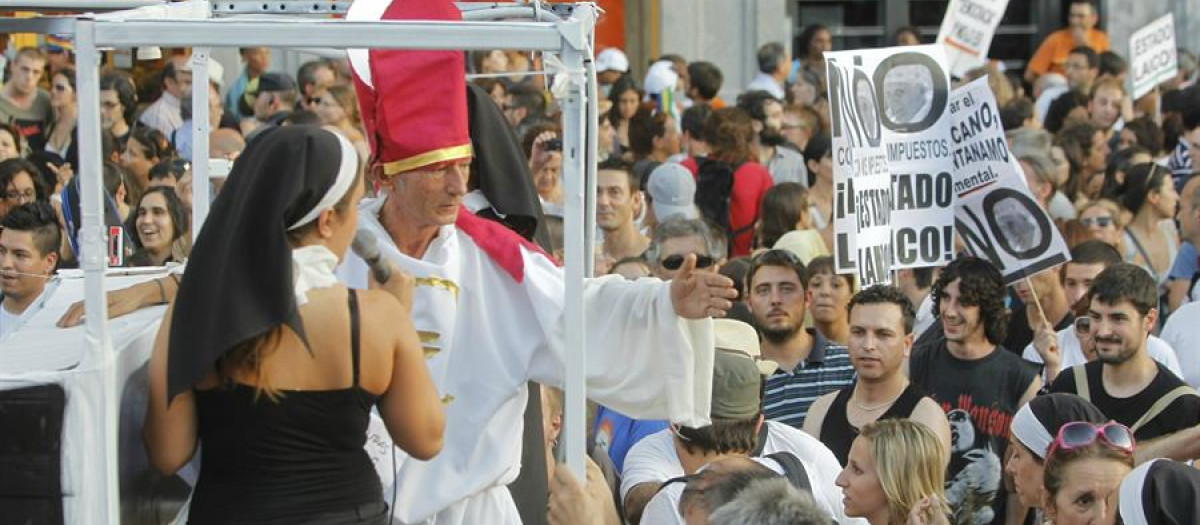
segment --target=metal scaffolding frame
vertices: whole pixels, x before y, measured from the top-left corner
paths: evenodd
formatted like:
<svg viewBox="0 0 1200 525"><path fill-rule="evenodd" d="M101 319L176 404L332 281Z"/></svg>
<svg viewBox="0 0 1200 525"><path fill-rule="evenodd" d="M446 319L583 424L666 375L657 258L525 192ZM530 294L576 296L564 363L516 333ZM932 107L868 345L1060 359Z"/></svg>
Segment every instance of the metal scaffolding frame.
<svg viewBox="0 0 1200 525"><path fill-rule="evenodd" d="M99 86L100 52L106 48L156 45L193 48L193 151L208 152L208 55L210 47L363 48L486 50L500 48L538 51L558 55L568 82L566 93L560 100L564 117L563 175L565 188L565 304L566 362L564 444L566 463L581 481L585 478L585 433L584 278L591 273L595 230L596 84L593 60L593 29L599 13L594 3L542 5L521 3L463 4L464 22L394 21L363 22L342 20L235 17L214 20L212 4L205 0L168 3L149 0L0 0L0 8L75 11L118 5L127 9L101 14L85 13L70 17L0 18L0 32L73 34L75 38L79 152L81 195L80 261L85 277L85 344L89 351L83 362L108 371L101 377L105 427L94 450L103 452L103 468L96 472L80 474L87 489L104 492L103 523L119 523L119 492L116 430L120 389L111 365L115 355L108 330L106 293L107 241L104 220ZM198 232L208 211L208 183L193 184L194 232ZM208 181L208 162L194 162L194 181ZM483 21L520 16L538 21ZM100 515L89 515L89 522L100 522Z"/></svg>

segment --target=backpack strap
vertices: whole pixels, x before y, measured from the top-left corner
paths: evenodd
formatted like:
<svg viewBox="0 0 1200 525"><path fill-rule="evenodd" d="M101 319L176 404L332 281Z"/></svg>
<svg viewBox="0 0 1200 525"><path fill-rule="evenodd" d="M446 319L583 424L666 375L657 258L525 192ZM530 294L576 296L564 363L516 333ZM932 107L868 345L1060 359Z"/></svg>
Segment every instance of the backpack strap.
<svg viewBox="0 0 1200 525"><path fill-rule="evenodd" d="M1180 385L1159 398L1142 417L1137 420L1130 428L1131 432L1135 433L1143 426L1148 423L1160 414L1172 403L1178 398L1189 394L1196 395L1196 393L1189 385Z"/></svg>
<svg viewBox="0 0 1200 525"><path fill-rule="evenodd" d="M799 458L793 453L786 451L780 451L764 456L777 462L783 467L784 475L792 486L812 494L812 486L805 467Z"/></svg>
<svg viewBox="0 0 1200 525"><path fill-rule="evenodd" d="M1072 371L1076 385L1077 394L1085 400L1091 403L1090 395L1090 391L1086 374L1085 365L1079 365L1072 368Z"/></svg>

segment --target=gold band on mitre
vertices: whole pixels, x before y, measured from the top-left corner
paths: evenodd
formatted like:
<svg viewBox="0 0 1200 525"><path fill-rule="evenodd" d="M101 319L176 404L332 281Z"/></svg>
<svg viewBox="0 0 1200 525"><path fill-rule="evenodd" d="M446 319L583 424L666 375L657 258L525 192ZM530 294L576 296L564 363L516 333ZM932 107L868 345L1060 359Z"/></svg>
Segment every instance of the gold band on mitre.
<svg viewBox="0 0 1200 525"><path fill-rule="evenodd" d="M390 176L446 161L471 157L473 153L472 147L469 143L429 151L415 156L382 164L384 175Z"/></svg>

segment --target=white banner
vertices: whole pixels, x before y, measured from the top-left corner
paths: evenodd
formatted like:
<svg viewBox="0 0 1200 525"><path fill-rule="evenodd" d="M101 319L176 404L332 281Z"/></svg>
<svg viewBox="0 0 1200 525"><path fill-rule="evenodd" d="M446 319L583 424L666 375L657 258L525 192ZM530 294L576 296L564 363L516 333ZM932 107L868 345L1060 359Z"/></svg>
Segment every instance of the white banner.
<svg viewBox="0 0 1200 525"><path fill-rule="evenodd" d="M1011 284L1023 278L1069 261L1069 250L1059 231L1047 213L1031 195L1017 161L1009 151L993 95L984 77L952 92L949 106L954 122L952 130L955 170L954 189L957 195L956 218L957 228L971 254L991 261L1002 272L1006 284Z"/></svg>
<svg viewBox="0 0 1200 525"><path fill-rule="evenodd" d="M1129 76L1132 87L1131 91L1135 100L1150 92L1159 84L1176 76L1177 72L1177 50L1173 14L1168 13L1133 33L1130 38L1130 51L1131 61L1129 71Z"/></svg>
<svg viewBox="0 0 1200 525"><path fill-rule="evenodd" d="M936 42L944 46L951 75L960 78L964 77L967 71L985 64L990 46L996 30L1007 8L1008 0L951 0L947 8Z"/></svg>
<svg viewBox="0 0 1200 525"><path fill-rule="evenodd" d="M888 281L890 269L943 265L953 258L954 203L950 133L951 120L946 108L950 85L942 46L923 46L862 50L826 53L831 114L835 193L833 214L835 233L834 258L839 273L858 273L863 286Z"/></svg>

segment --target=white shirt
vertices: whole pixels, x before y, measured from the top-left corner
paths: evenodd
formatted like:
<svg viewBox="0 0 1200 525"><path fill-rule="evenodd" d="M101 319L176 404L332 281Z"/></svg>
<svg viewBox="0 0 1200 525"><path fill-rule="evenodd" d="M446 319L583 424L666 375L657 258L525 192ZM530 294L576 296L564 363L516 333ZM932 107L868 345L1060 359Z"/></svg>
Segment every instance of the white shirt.
<svg viewBox="0 0 1200 525"><path fill-rule="evenodd" d="M181 126L183 121L181 111L180 100L168 92L164 90L158 100L146 108L139 119L143 123L162 132L168 139L175 130Z"/></svg>
<svg viewBox="0 0 1200 525"><path fill-rule="evenodd" d="M1087 360L1082 351L1080 342L1073 326L1071 326L1057 332L1058 344L1061 357L1060 371L1082 364L1086 364ZM1165 341L1153 335L1149 335L1147 342L1147 352L1150 357L1166 366L1173 373L1182 378L1180 363L1172 346ZM1025 360L1040 364L1044 362L1031 342L1024 350L1022 356Z"/></svg>
<svg viewBox="0 0 1200 525"><path fill-rule="evenodd" d="M769 92L771 95L780 100L785 100L786 96L783 87L770 75L761 72L746 86L746 91L760 90Z"/></svg>
<svg viewBox="0 0 1200 525"><path fill-rule="evenodd" d="M471 524L520 524L520 519L506 487L519 475L527 380L560 387L564 380L564 279L562 270L542 254L508 243L523 265L522 279L519 283L465 233L453 225L442 227L420 260L401 254L377 219L384 199L366 199L361 206L359 227L377 235L381 255L416 278L412 319L426 351L428 369L446 408L445 448L431 461L417 461L400 454L395 480L395 518L401 523ZM656 279L628 281L616 275L586 281L583 294L589 317L585 351L589 398L634 418L671 419L690 426L708 424L713 343L710 320L685 321L674 314L669 285ZM368 269L362 259L348 253L338 275L350 287L365 288ZM392 501L393 488L384 484L386 499Z"/></svg>
<svg viewBox="0 0 1200 525"><path fill-rule="evenodd" d="M52 281L47 283L42 292L22 313L12 313L6 308L0 305L0 342L4 341L13 333L20 329L24 324L41 310L44 305L45 301L53 292L57 287L57 281Z"/></svg>
<svg viewBox="0 0 1200 525"><path fill-rule="evenodd" d="M815 437L782 423L766 421L768 432L763 455L784 451L793 453L803 464L810 480L814 501L841 525L866 524L864 520L845 517L841 490L834 483L842 468L831 451ZM631 448L625 461L620 490L622 501L632 487L646 482L660 483L685 474L674 444L673 432L669 428L644 438ZM684 523L678 513L678 504L683 485L676 483L660 491L645 508L641 523L651 525ZM779 473L783 470L775 461L755 459Z"/></svg>
<svg viewBox="0 0 1200 525"><path fill-rule="evenodd" d="M1194 388L1200 387L1200 327L1200 303L1192 302L1183 305L1169 317L1162 332L1162 339L1174 349L1183 373L1177 373L1183 380Z"/></svg>

